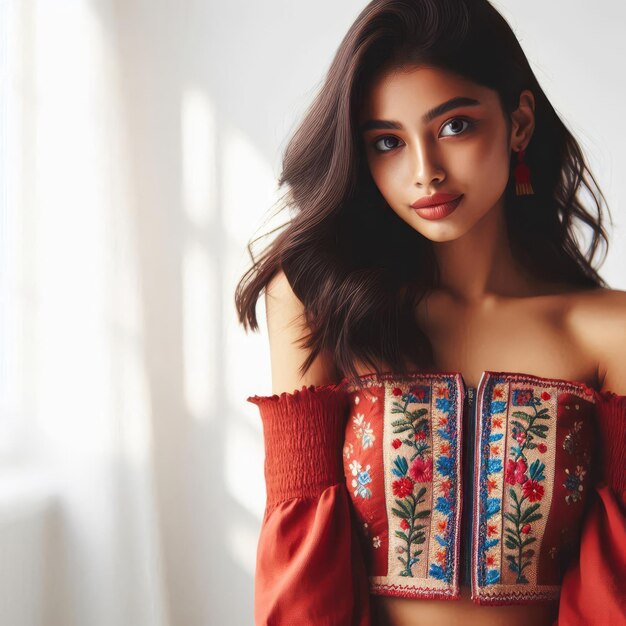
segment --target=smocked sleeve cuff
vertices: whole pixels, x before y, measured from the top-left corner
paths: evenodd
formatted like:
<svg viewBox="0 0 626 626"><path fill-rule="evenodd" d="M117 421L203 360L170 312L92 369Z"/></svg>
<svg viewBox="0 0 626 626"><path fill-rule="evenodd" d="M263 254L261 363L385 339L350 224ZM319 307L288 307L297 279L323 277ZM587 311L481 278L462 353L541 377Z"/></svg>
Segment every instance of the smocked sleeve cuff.
<svg viewBox="0 0 626 626"><path fill-rule="evenodd" d="M348 408L348 394L338 383L320 386L304 386L291 393L285 392L268 396L250 396L246 400L258 405L263 425L265 448L265 463L264 467L267 496L267 508L292 498L314 498L319 496L325 488L343 481L342 445Z"/></svg>

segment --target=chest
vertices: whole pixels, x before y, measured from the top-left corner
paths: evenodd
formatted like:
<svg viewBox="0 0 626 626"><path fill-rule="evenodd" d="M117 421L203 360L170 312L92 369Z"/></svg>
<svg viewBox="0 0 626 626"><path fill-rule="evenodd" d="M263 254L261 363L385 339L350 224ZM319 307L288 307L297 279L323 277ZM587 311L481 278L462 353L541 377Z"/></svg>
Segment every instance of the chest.
<svg viewBox="0 0 626 626"><path fill-rule="evenodd" d="M504 300L479 306L461 306L444 297L435 294L423 302L418 311L418 318L431 342L435 359L435 371L461 372L466 385L476 388L483 371L529 372L544 377L553 377L576 381L582 381L591 386L597 386L597 367L577 338L575 328L568 321L569 304L562 298L541 298L528 301Z"/></svg>

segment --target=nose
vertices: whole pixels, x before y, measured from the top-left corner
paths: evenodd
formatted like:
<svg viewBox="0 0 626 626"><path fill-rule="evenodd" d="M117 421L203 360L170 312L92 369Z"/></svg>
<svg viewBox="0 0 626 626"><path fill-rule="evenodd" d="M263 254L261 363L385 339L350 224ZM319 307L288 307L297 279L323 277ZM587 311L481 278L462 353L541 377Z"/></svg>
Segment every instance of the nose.
<svg viewBox="0 0 626 626"><path fill-rule="evenodd" d="M445 177L445 173L436 150L434 147L428 147L423 144L416 142L413 152L413 164L412 168L414 181L416 186L422 188L428 188L434 183L440 183Z"/></svg>

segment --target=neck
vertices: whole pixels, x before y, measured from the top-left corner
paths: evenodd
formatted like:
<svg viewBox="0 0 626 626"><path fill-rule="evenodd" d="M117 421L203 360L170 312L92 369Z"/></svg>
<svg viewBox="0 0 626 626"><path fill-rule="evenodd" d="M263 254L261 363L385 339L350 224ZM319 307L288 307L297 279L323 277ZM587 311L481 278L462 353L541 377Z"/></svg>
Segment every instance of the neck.
<svg viewBox="0 0 626 626"><path fill-rule="evenodd" d="M448 292L456 298L471 303L483 302L498 297L510 297L535 295L538 291L538 281L533 279L514 259L508 237L503 205L502 203L490 211L465 235L453 241L445 242L433 242L433 249L440 272L440 289Z"/></svg>

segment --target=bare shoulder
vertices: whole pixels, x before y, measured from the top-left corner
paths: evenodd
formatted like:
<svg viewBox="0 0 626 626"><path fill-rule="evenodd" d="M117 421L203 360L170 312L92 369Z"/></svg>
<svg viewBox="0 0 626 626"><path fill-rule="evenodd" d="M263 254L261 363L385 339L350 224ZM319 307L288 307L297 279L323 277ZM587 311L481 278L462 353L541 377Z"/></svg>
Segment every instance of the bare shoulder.
<svg viewBox="0 0 626 626"><path fill-rule="evenodd" d="M568 295L567 318L568 324L579 343L598 364L598 374L602 390L610 390L619 394L626 394L626 336L626 291L604 288L599 288Z"/></svg>
<svg viewBox="0 0 626 626"><path fill-rule="evenodd" d="M331 355L326 351L317 355L310 368L301 376L300 369L310 352L303 344L310 331L306 323L304 305L296 295L283 271L279 271L268 284L265 291L265 306L270 348L272 383L272 393L280 394L285 391L290 393L305 386L314 385L323 385L338 382L339 380Z"/></svg>

